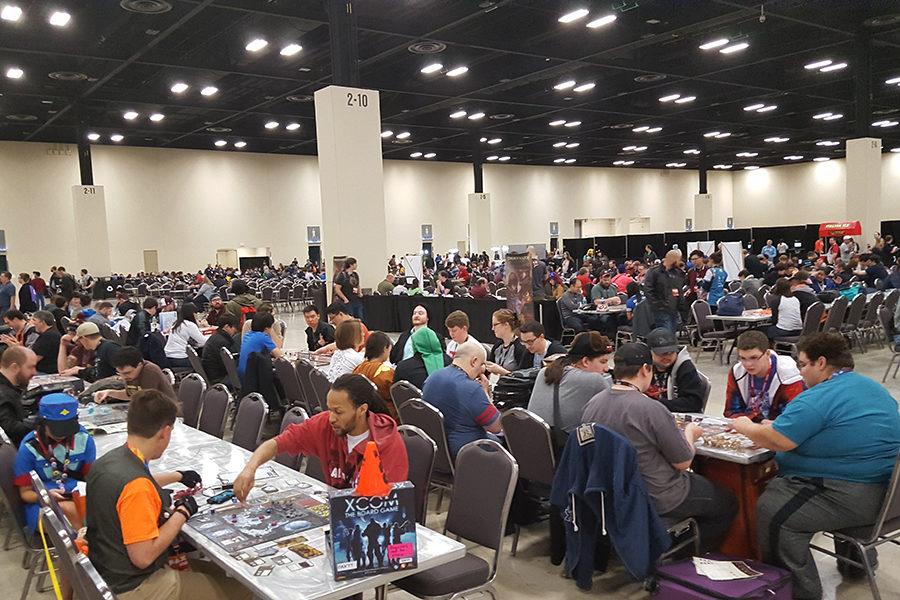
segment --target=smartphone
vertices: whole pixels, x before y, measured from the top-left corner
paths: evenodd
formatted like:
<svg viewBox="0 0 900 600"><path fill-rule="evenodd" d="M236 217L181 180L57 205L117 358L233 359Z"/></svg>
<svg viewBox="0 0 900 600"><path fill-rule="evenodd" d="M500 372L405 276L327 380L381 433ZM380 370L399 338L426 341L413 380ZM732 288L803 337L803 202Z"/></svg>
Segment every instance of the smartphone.
<svg viewBox="0 0 900 600"><path fill-rule="evenodd" d="M234 491L229 489L221 492L213 496L207 500L207 504L221 504L231 500L234 496Z"/></svg>

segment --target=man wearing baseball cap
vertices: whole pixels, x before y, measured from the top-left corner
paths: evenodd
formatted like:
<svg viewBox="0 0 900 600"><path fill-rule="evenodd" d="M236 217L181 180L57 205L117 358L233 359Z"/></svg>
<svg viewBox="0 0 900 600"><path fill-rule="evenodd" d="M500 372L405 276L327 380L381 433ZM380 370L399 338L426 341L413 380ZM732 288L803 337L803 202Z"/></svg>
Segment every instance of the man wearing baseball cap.
<svg viewBox="0 0 900 600"><path fill-rule="evenodd" d="M93 437L79 424L77 415L78 403L76 398L64 393L53 393L45 396L40 400L36 428L24 438L19 448L14 467L14 483L19 489L20 496L24 505L27 527L33 531L37 524L40 508L38 494L33 490L30 472L35 471L46 486L51 497L56 500L75 530L81 527L82 521L71 498L78 481L84 481L96 457L96 450Z"/></svg>
<svg viewBox="0 0 900 600"><path fill-rule="evenodd" d="M636 451L640 470L660 516L678 519L695 518L700 528L701 552L716 550L727 533L737 510L737 501L731 492L714 484L705 478L689 471L694 455L694 443L703 433L696 423L688 423L683 432L679 430L672 415L664 405L644 394L653 381L653 360L651 349L644 343L625 343L620 346L614 356L614 383L612 387L596 395L585 408L583 421L600 424L627 438Z"/></svg>
<svg viewBox="0 0 900 600"><path fill-rule="evenodd" d="M650 397L661 402L669 410L675 412L702 413L705 389L699 373L686 347L679 344L674 333L664 328L657 328L650 332L646 339L652 355L653 365L651 386L644 392Z"/></svg>
<svg viewBox="0 0 900 600"><path fill-rule="evenodd" d="M92 322L85 322L78 326L75 335L69 334L62 337L63 342L77 343L82 346L85 350L94 352L95 359L91 367L75 366L60 372L61 375L77 376L90 382L109 377L115 376L117 373L112 361L113 356L120 346L114 342L103 338L97 324ZM61 355L65 352L66 344L60 344L60 351ZM65 357L60 356L64 363Z"/></svg>

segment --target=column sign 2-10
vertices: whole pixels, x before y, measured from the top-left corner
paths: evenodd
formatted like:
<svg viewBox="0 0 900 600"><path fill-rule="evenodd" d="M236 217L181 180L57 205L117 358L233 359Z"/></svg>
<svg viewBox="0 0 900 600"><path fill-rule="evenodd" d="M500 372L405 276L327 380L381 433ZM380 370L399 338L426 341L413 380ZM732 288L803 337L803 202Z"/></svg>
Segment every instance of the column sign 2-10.
<svg viewBox="0 0 900 600"><path fill-rule="evenodd" d="M367 108L369 102L367 93L351 93L349 92L346 94L347 98L347 106L354 107L363 108Z"/></svg>

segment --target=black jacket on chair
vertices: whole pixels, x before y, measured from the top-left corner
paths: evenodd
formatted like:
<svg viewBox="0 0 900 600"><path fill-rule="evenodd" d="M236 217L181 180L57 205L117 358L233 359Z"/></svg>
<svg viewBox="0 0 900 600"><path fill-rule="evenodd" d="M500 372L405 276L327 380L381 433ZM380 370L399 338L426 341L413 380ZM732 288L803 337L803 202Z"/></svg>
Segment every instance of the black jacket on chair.
<svg viewBox="0 0 900 600"><path fill-rule="evenodd" d="M284 395L278 391L271 354L254 352L248 356L246 368L241 383L241 392L242 398L251 393L255 392L261 394L265 400L270 410L277 410L281 408L281 399Z"/></svg>
<svg viewBox="0 0 900 600"><path fill-rule="evenodd" d="M15 386L0 373L0 426L17 448L25 436L32 431L32 427L25 423L25 411L21 402L22 390Z"/></svg>

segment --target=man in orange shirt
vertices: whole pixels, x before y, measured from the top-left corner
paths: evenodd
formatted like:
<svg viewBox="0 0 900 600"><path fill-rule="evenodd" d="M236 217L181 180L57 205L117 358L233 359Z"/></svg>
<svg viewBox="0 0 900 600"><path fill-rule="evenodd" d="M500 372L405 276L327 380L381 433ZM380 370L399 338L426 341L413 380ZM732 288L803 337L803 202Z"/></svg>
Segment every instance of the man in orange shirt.
<svg viewBox="0 0 900 600"><path fill-rule="evenodd" d="M170 547L184 525L197 511L196 501L190 495L171 504L169 492L161 487L179 482L188 487L195 487L202 482L195 471L179 471L151 475L148 461L160 458L169 444L177 413L176 403L156 390L148 389L135 394L129 406L127 443L109 452L95 462L87 480L87 535L91 561L119 600L138 600L164 598L190 600L250 598L250 593L243 587L228 580L224 573L210 574L194 571L173 570L167 566Z"/></svg>

